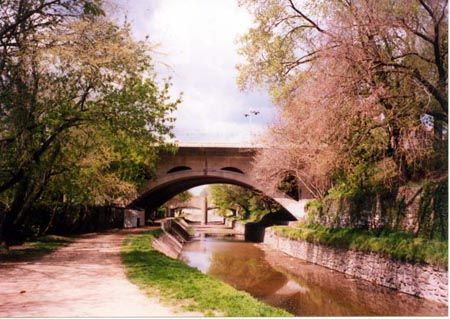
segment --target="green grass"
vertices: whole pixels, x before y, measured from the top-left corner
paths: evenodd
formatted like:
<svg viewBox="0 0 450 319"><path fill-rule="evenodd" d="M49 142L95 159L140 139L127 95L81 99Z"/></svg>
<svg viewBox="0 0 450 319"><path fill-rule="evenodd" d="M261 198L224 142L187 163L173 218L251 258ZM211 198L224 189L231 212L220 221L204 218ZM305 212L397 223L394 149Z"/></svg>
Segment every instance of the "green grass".
<svg viewBox="0 0 450 319"><path fill-rule="evenodd" d="M73 240L72 238L60 236L51 235L47 235L39 238L35 241L25 243L19 246L12 246L10 250L6 250L0 251L0 261L21 261L33 259L41 257L47 254L52 252L58 248L70 244Z"/></svg>
<svg viewBox="0 0 450 319"><path fill-rule="evenodd" d="M215 315L232 316L291 316L288 312L265 304L257 300L247 293L238 290L193 268L178 260L172 259L154 250L151 246L152 241L161 231L151 231L146 233L137 235L130 235L124 240L122 248L122 259L127 269L127 274L131 282L136 284L150 296L159 294L164 302L175 305L181 305L184 310L190 311L201 312L209 316Z"/></svg>
<svg viewBox="0 0 450 319"><path fill-rule="evenodd" d="M278 235L298 240L304 240L312 243L316 243L341 248L359 251L379 253L394 259L418 263L424 263L447 268L448 264L448 241L428 240L404 232L384 231L378 234L367 230L361 230L345 228L335 229L328 228L318 225L299 225L295 227L283 226L277 226L273 227Z"/></svg>

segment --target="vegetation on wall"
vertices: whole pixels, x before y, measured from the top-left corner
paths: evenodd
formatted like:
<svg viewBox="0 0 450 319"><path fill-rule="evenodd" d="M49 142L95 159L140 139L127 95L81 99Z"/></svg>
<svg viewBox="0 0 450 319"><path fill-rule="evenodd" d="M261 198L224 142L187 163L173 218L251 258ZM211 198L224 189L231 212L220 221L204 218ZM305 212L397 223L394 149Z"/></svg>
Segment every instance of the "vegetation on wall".
<svg viewBox="0 0 450 319"><path fill-rule="evenodd" d="M448 181L437 183L428 182L424 185L420 201L419 216L419 221L418 236L429 239L448 240Z"/></svg>
<svg viewBox="0 0 450 319"><path fill-rule="evenodd" d="M378 229L388 229L394 231L407 231L417 237L446 241L448 237L448 183L446 179L442 181L427 181L409 186L403 186L394 197L387 190L368 193L354 193L342 192L336 189L331 189L323 199L317 199L308 203L306 207L308 224L320 223L328 227L345 227ZM409 190L409 198L404 197L404 190Z"/></svg>
<svg viewBox="0 0 450 319"><path fill-rule="evenodd" d="M446 268L448 267L448 241L430 240L424 238L416 237L412 234L398 231L391 231L385 230L381 232L375 232L361 229L339 228L329 228L319 225L299 225L295 227L281 226L274 226L275 231L282 236L298 240L304 240L309 242L358 251L378 253L388 257L400 260L435 265Z"/></svg>

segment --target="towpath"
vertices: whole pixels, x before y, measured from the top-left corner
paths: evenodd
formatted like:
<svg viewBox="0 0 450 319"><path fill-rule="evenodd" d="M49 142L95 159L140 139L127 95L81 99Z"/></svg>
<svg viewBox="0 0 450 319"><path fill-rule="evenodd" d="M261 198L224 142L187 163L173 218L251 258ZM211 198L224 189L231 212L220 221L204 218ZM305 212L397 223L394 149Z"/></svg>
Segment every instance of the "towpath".
<svg viewBox="0 0 450 319"><path fill-rule="evenodd" d="M99 317L180 316L199 315L179 312L159 303L158 298L149 298L134 285L128 281L120 257L120 248L122 240L129 231L117 231L101 234L93 234L81 236L75 242L37 260L25 262L5 263L0 262L0 317Z"/></svg>

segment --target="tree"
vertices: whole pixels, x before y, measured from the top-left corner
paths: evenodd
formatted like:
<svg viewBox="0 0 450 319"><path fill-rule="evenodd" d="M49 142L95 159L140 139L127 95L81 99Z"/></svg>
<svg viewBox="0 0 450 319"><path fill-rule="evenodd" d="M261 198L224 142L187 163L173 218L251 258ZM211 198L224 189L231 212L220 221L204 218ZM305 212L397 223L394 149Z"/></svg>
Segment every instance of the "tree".
<svg viewBox="0 0 450 319"><path fill-rule="evenodd" d="M247 7L254 16L257 26L242 37L240 53L247 58L247 63L238 65L240 72L239 84L244 88L253 84L259 85L267 83L273 90L284 86L285 82L296 81L299 74L313 61L339 52L344 53L340 57L345 60L356 57L348 53L359 53L360 58L352 64L363 62L361 68L371 65L370 73L379 72L393 74L400 72L408 80L423 88L436 99L441 110L435 115L440 118L442 114L447 114L447 86L448 76L447 55L448 29L447 14L447 1L442 0L430 1L422 0L402 2L380 1L304 1L301 7L292 0L241 0L241 4Z"/></svg>
<svg viewBox="0 0 450 319"><path fill-rule="evenodd" d="M0 199L7 208L3 230L7 239L13 237L15 231L23 222L30 207L39 201L62 201L86 204L104 204L120 198L124 201L133 197L144 180L151 175L158 148L164 145L164 141L171 133L173 119L170 115L180 101L171 101L169 95L170 81L158 84L150 55L152 48L148 43L134 41L128 25L118 26L103 15L100 1L25 1L7 1L2 7L2 22L0 34L3 46L0 64Z"/></svg>
<svg viewBox="0 0 450 319"><path fill-rule="evenodd" d="M240 73L239 83L243 89L256 85L267 85L281 108L279 122L273 128L267 139L269 147L261 153L259 163L268 171L273 164L277 170L272 170L271 175L293 173L318 197L323 196L331 184L344 172L346 182L361 184L371 176L375 176L384 183L401 182L444 171L446 158L447 97L447 1L328 1L304 2L300 5L291 0L272 0L262 1L250 0L241 2L248 7L255 17L256 25L241 40L241 52L248 61L238 66ZM434 117L434 135L427 133L421 118L426 114Z"/></svg>
<svg viewBox="0 0 450 319"><path fill-rule="evenodd" d="M193 194L189 191L185 191L183 192L182 192L176 196L177 200L178 200L183 203L185 203L189 201L193 196Z"/></svg>
<svg viewBox="0 0 450 319"><path fill-rule="evenodd" d="M208 187L213 201L218 208L219 212L224 216L230 211L236 212L241 219L259 219L269 212L275 212L279 210L280 206L270 199L262 194L250 189L235 185L221 184L213 184Z"/></svg>
<svg viewBox="0 0 450 319"><path fill-rule="evenodd" d="M189 190L185 191L184 191L178 194L172 198L164 204L165 207L176 206L182 206L182 205L187 203L188 202L192 199L193 195Z"/></svg>

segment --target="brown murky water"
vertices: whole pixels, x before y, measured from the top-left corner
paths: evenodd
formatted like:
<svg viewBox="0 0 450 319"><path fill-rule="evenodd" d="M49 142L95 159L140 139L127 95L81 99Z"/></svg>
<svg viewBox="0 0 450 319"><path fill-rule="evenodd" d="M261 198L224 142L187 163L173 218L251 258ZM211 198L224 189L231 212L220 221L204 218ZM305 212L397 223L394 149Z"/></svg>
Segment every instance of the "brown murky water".
<svg viewBox="0 0 450 319"><path fill-rule="evenodd" d="M274 306L282 308L297 316L358 316L362 315L429 316L447 315L447 306L417 298L406 294L398 293L390 289L378 286L366 281L353 278L326 268L296 259L285 254L268 248L262 244L255 244L244 242L242 238L230 237L205 237L200 240L195 240L187 244L184 249L181 257L186 263L227 283L240 290L244 290L262 301Z"/></svg>

